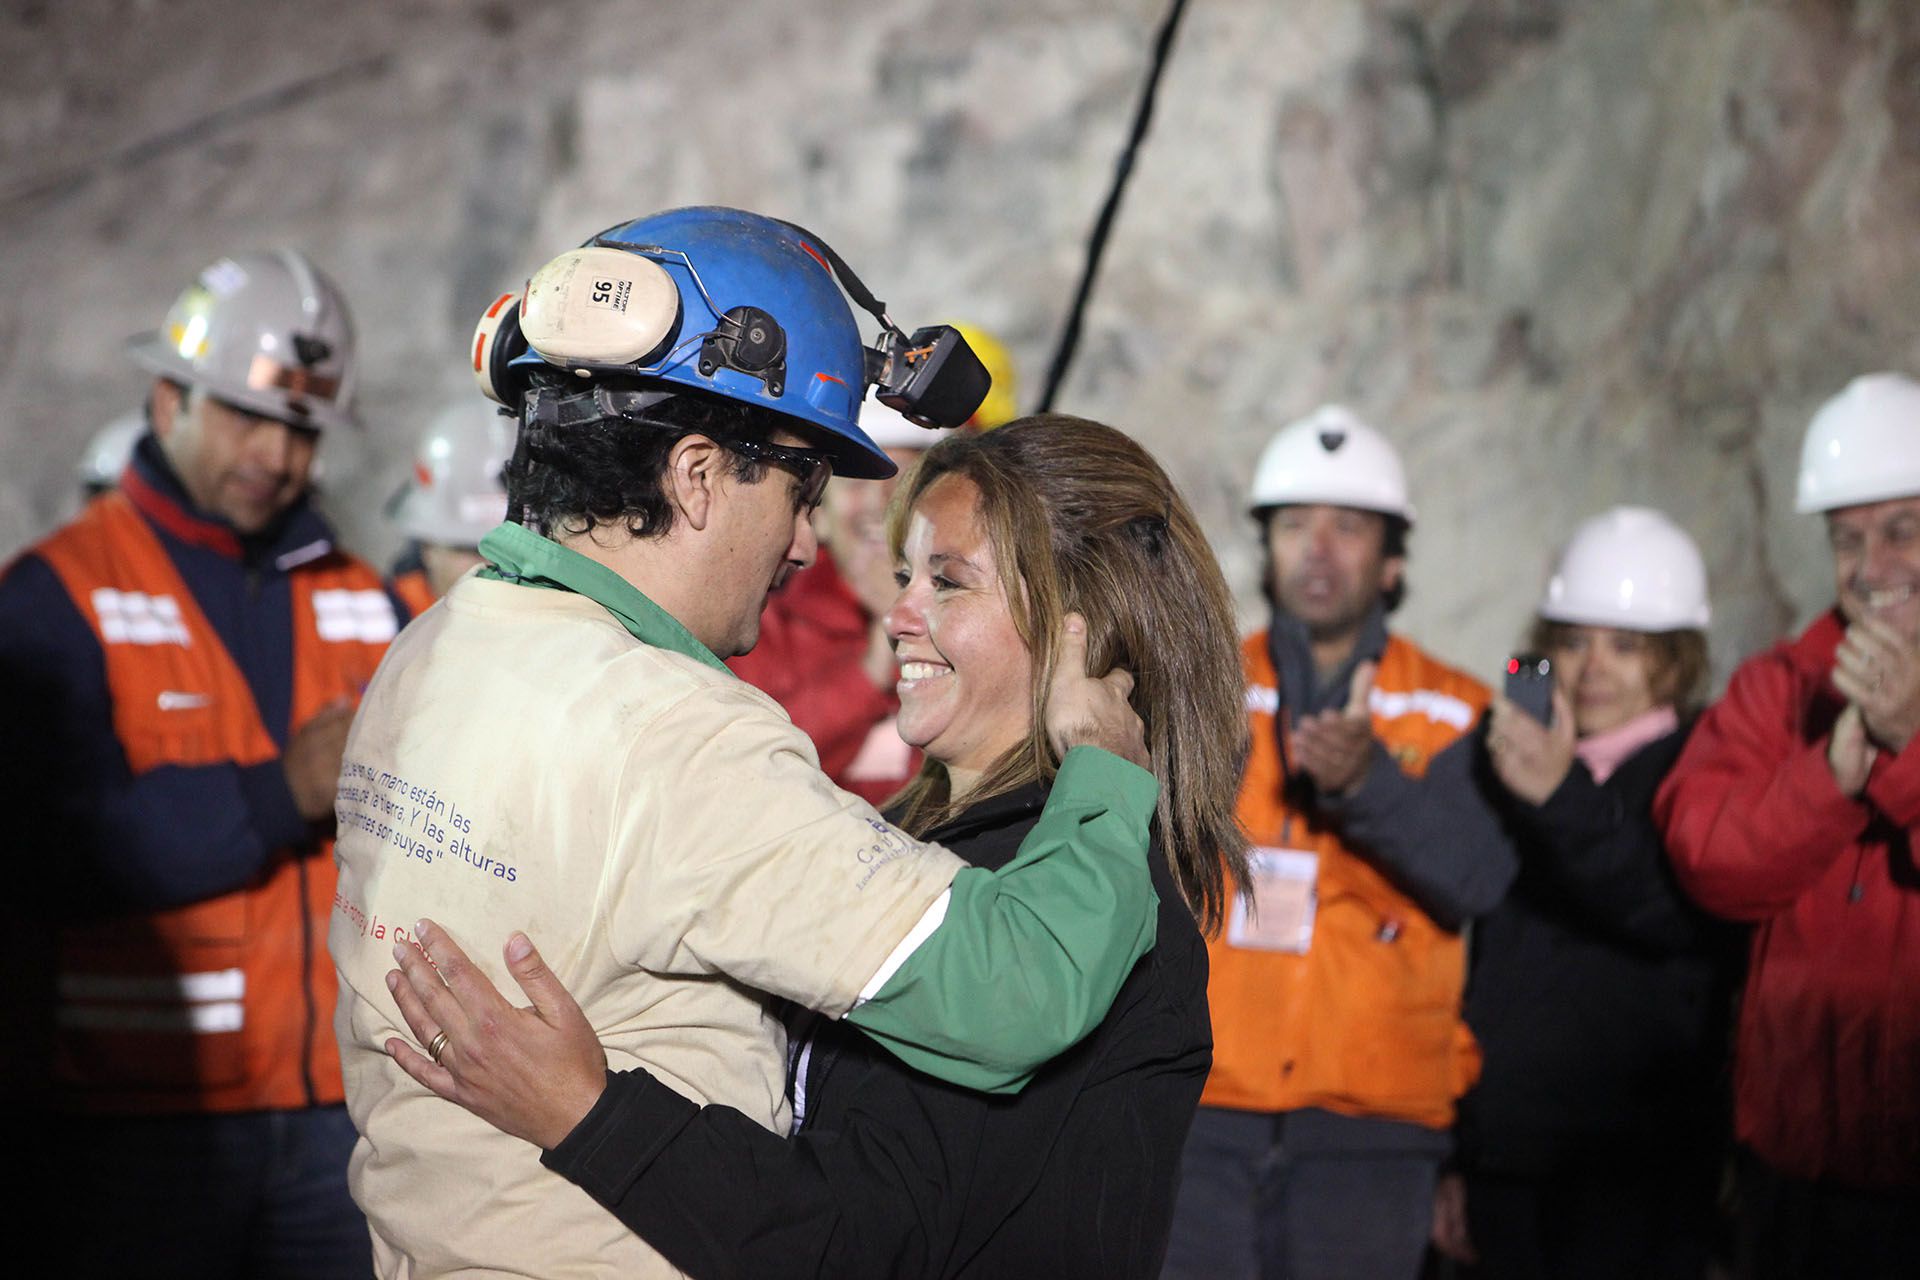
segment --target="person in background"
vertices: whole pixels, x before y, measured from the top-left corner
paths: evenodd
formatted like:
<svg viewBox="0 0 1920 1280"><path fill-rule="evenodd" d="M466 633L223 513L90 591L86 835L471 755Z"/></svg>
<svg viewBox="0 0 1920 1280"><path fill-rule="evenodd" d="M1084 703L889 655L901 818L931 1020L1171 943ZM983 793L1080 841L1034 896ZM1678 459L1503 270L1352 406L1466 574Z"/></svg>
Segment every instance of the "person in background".
<svg viewBox="0 0 1920 1280"><path fill-rule="evenodd" d="M1485 687L1388 631L1387 616L1401 600L1412 511L1401 461L1383 435L1344 408L1329 405L1278 432L1257 462L1250 501L1264 537L1271 625L1242 646L1252 747L1237 810L1250 839L1250 899L1235 904L1223 935L1210 943L1214 1065L1187 1147L1166 1276L1199 1278L1412 1277L1419 1271L1430 1231L1435 1177L1448 1147L1456 1100L1474 1080L1479 1056L1460 1014L1466 922L1499 902L1515 872L1512 847L1473 789L1470 732L1489 699Z"/></svg>
<svg viewBox="0 0 1920 1280"><path fill-rule="evenodd" d="M131 458L135 445L147 429L144 411L135 410L116 418L93 435L75 469L82 504L116 488Z"/></svg>
<svg viewBox="0 0 1920 1280"><path fill-rule="evenodd" d="M333 792L353 706L397 629L397 610L374 570L340 550L307 499L318 436L353 426L354 340L345 298L303 255L284 250L220 258L177 298L159 331L133 339L130 354L151 374L148 422L117 488L12 563L0 581L0 774L18 823L12 852L30 902L57 922L53 1063L57 1135L43 1147L63 1205L51 1224L65 1275L364 1275L369 1259L365 1222L348 1196L346 1172L355 1133L345 1109L333 1021L335 982L323 948L334 883Z"/></svg>
<svg viewBox="0 0 1920 1280"><path fill-rule="evenodd" d="M1582 523L1560 555L1538 609L1528 647L1552 661L1552 716L1545 725L1504 697L1494 699L1486 738L1488 797L1516 834L1521 870L1503 903L1475 923L1465 1008L1485 1058L1480 1080L1463 1101L1457 1130L1460 1172L1445 1177L1436 1204L1437 1243L1482 1280L1569 1280L1635 1277L1702 1280L1716 1241L1716 1198L1727 1151L1726 1032L1738 970L1740 937L1681 894L1652 820L1653 794L1681 751L1707 672L1708 594L1704 564L1690 536L1657 510L1621 506Z"/></svg>
<svg viewBox="0 0 1920 1280"><path fill-rule="evenodd" d="M859 426L899 469L901 475L876 481L841 478L830 483L820 512L819 557L769 598L755 649L728 662L735 674L771 695L816 745L822 770L840 787L880 805L907 784L919 767L919 753L901 738L898 727L897 668L883 618L896 593L893 556L886 542L886 509L899 481L929 448L951 432L921 427L870 396L860 405Z"/></svg>
<svg viewBox="0 0 1920 1280"><path fill-rule="evenodd" d="M392 572L392 587L415 617L426 611L463 574L482 563L478 542L507 516L507 501L503 472L513 450L514 423L494 404L475 393L441 411L420 438L407 487L400 494L395 519L411 542Z"/></svg>
<svg viewBox="0 0 1920 1280"><path fill-rule="evenodd" d="M1920 385L1900 374L1858 377L1818 411L1808 427L1801 456L1796 507L1824 519L1838 600L1800 635L1740 665L1723 698L1705 711L1657 797L1655 811L1682 887L1709 912L1754 926L1734 1051L1734 1133L1743 1150L1737 1213L1742 1275L1912 1276L1920 1253L1920 878L1913 856L1920 833L1920 728Z"/></svg>

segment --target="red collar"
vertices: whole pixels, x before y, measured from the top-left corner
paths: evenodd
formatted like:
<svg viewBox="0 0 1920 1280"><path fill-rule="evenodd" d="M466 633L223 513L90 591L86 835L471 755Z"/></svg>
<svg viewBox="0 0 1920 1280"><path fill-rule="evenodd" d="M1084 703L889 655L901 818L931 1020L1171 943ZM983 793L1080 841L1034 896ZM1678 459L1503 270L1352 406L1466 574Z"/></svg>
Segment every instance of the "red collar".
<svg viewBox="0 0 1920 1280"><path fill-rule="evenodd" d="M130 466L120 479L121 491L142 515L180 541L239 560L243 557L240 539L231 528L196 515L159 490L135 467Z"/></svg>

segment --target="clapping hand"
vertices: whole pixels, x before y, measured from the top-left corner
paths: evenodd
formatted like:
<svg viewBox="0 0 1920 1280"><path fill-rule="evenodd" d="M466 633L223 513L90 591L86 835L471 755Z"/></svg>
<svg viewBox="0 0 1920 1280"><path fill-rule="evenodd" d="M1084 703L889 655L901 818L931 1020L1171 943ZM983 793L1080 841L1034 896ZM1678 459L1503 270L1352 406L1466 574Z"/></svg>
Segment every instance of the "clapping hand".
<svg viewBox="0 0 1920 1280"><path fill-rule="evenodd" d="M1295 761L1323 795L1340 796L1357 789L1364 778L1373 755L1374 741L1369 703L1377 666L1372 662L1360 662L1353 672L1347 705L1302 718L1292 729L1292 751Z"/></svg>
<svg viewBox="0 0 1920 1280"><path fill-rule="evenodd" d="M1868 615L1849 626L1837 650L1832 677L1834 685L1858 710L1866 733L1876 746L1897 754L1920 730L1920 647L1907 640L1882 619Z"/></svg>

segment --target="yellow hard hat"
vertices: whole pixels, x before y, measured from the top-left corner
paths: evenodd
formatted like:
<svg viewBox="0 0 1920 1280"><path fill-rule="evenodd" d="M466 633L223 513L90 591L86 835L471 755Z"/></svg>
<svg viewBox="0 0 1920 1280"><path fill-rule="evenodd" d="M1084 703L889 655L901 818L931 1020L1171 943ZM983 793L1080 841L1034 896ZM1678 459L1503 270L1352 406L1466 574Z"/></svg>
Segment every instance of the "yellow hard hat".
<svg viewBox="0 0 1920 1280"><path fill-rule="evenodd" d="M991 379L991 386L984 400L965 425L965 429L984 432L1000 426L1020 415L1017 405L1018 381L1011 355L1001 341L988 331L969 323L954 322L953 327L959 331L986 369Z"/></svg>

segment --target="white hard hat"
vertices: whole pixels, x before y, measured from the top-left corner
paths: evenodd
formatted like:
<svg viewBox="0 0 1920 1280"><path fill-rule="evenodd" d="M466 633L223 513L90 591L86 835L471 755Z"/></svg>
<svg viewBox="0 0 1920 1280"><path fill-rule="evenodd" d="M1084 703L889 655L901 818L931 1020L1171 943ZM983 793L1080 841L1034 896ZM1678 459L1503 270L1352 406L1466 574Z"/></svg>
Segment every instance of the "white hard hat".
<svg viewBox="0 0 1920 1280"><path fill-rule="evenodd" d="M1257 462L1249 500L1252 510L1291 504L1330 504L1380 512L1413 522L1416 514L1408 496L1404 470L1397 453L1382 434L1341 405L1327 405L1277 431Z"/></svg>
<svg viewBox="0 0 1920 1280"><path fill-rule="evenodd" d="M858 422L860 429L882 449L905 449L926 450L952 433L950 428L929 429L912 422L897 410L869 396L861 405Z"/></svg>
<svg viewBox="0 0 1920 1280"><path fill-rule="evenodd" d="M395 517L407 536L431 544L476 548L483 536L505 519L508 499L501 473L513 451L515 424L490 401L477 397L442 411L421 437L408 486Z"/></svg>
<svg viewBox="0 0 1920 1280"><path fill-rule="evenodd" d="M1920 384L1898 373L1878 373L1859 376L1820 408L1810 423L1803 443L1795 509L1804 514L1920 494Z"/></svg>
<svg viewBox="0 0 1920 1280"><path fill-rule="evenodd" d="M144 412L133 411L116 418L94 434L76 468L76 477L82 486L90 490L102 490L115 487L131 459L136 443L146 430Z"/></svg>
<svg viewBox="0 0 1920 1280"><path fill-rule="evenodd" d="M1622 505L1583 522L1561 552L1538 609L1539 616L1550 621L1650 632L1705 628L1710 617L1705 566L1697 546L1689 535L1660 511Z"/></svg>
<svg viewBox="0 0 1920 1280"><path fill-rule="evenodd" d="M338 288L296 251L278 250L223 258L204 269L172 305L160 330L129 339L129 353L140 365L160 376L196 386L248 412L298 425L323 429L354 424L350 409L354 380L354 337L348 308Z"/></svg>

